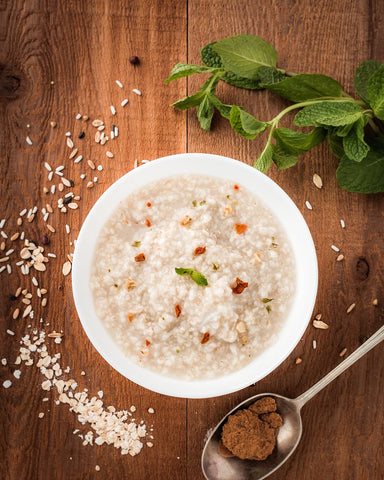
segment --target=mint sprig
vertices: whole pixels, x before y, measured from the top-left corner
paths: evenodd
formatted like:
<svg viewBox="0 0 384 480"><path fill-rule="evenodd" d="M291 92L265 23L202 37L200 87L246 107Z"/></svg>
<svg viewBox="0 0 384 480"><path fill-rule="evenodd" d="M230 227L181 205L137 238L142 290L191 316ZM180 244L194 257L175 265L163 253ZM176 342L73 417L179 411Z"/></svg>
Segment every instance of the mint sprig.
<svg viewBox="0 0 384 480"><path fill-rule="evenodd" d="M273 46L262 39L252 35L239 35L207 44L201 51L202 65L177 64L166 82L196 73L211 75L198 92L174 103L174 107L182 110L197 107L197 115L202 128L209 131L215 109L228 120L235 131L251 141L263 132L268 131L267 142L253 166L265 173L273 163L280 169L286 169L296 164L300 156L326 139L332 153L341 160L337 173L337 179L340 186L346 190L362 193L384 192L384 128L381 122L384 118L384 64L371 60L362 63L356 70L354 78L355 90L361 99L354 99L344 92L341 84L332 78L323 74L291 73L277 67L277 53ZM220 80L234 86L251 90L267 89L294 103L268 121L260 121L240 106L224 104L215 94ZM280 127L280 122L287 113L298 110L293 123L299 127L315 127L308 133ZM376 136L372 141L366 138L367 124Z"/></svg>
<svg viewBox="0 0 384 480"><path fill-rule="evenodd" d="M175 268L175 271L178 275L185 276L189 275L196 284L200 286L207 286L208 282L205 276L201 273L193 269L189 268Z"/></svg>

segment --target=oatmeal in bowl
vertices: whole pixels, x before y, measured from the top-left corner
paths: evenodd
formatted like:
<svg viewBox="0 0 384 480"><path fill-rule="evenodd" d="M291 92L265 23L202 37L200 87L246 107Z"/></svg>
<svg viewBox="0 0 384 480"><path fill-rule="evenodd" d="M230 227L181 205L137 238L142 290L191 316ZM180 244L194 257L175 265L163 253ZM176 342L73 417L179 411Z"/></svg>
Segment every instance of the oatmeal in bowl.
<svg viewBox="0 0 384 480"><path fill-rule="evenodd" d="M312 240L305 222L292 202L280 188L266 176L237 161L213 155L183 154L157 160L132 171L113 185L97 202L83 225L75 251L73 283L76 306L85 330L97 349L112 366L132 380L150 389L171 395L196 398L220 395L242 388L260 379L282 362L298 342L311 316L317 285L317 263Z"/></svg>

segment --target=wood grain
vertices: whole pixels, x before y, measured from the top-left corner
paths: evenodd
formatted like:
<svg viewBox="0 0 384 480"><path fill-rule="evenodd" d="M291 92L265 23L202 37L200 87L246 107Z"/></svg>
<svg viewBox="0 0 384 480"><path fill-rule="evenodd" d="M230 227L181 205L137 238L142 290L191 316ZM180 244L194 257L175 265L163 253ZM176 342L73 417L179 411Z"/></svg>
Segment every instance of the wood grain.
<svg viewBox="0 0 384 480"><path fill-rule="evenodd" d="M34 321L12 320L12 312L19 302L7 297L20 285L33 290L31 278L22 276L13 265L14 274L1 273L0 330L1 354L11 365L0 367L0 381L11 377L14 385L7 391L0 386L0 440L1 476L4 480L123 478L141 480L145 478L201 480L200 456L206 433L235 404L255 393L271 391L294 397L304 391L340 362L339 352L346 346L349 353L359 346L362 337L371 335L383 322L383 279L384 197L355 195L338 189L334 176L337 162L323 145L304 157L297 166L283 173L273 169L268 174L288 192L304 215L313 234L319 261L319 291L315 309L331 327L325 332L309 327L299 344L286 361L269 376L251 387L227 396L204 400L184 400L157 395L119 376L95 351L82 329L73 305L70 278L61 276L62 265L92 204L109 185L133 167L135 159L152 159L173 153L200 151L227 155L251 164L263 147L264 137L251 142L235 135L223 119L215 117L211 134L200 130L194 112L182 113L167 107L170 103L196 90L202 80L199 76L163 85L173 65L181 60L199 63L199 49L208 42L239 33L255 33L275 45L281 66L297 72L320 72L337 78L351 94L354 68L365 59L384 61L383 9L380 1L335 2L330 0L273 1L159 0L92 2L70 0L66 2L0 0L0 175L2 204L0 218L8 218L4 230L11 234L18 229L15 218L22 209L57 202L58 195L44 195L42 189L50 185L43 164L65 165L66 177L75 180L74 192L82 197L79 210L51 216L56 233L47 232L41 215L33 222L22 225L28 239L38 239L44 233L51 238L49 249L59 257L50 261L49 270L36 278L50 290L46 309L36 306ZM384 472L384 449L383 346L379 346L309 403L303 411L304 435L296 453L270 480L381 479ZM20 381L12 376L20 337L38 325L42 316L46 331L63 329L65 336L61 345L51 345L79 383L93 395L103 389L105 404L121 409L137 406L137 418L154 425L154 448L146 448L135 458L123 456L111 447L84 447L72 431L80 425L65 405L56 406L53 391L46 394L40 388L42 378L36 367L23 367ZM285 102L268 92L248 92L221 84L218 95L226 102L240 104L263 120L273 117ZM94 129L89 123L74 119L78 112L119 126L120 137L102 147L93 142ZM69 159L64 136L69 130L85 159L75 166ZM93 190L85 186L96 174L84 162L89 158L104 167ZM336 263L330 244L340 245L346 261ZM325 186L320 192L310 181L314 172L322 176ZM136 54L142 62L133 67L127 59ZM345 309L354 301L356 309L347 316ZM119 106L125 96L131 101L124 109ZM115 104L118 114L113 118L109 106ZM306 199L313 205L313 212L304 208ZM346 220L346 230L340 229L339 218ZM125 85L123 91L114 83L117 78ZM65 234L64 223L71 225L71 234ZM140 97L131 92L138 87L144 94ZM113 151L114 159L106 158L106 149ZM299 366L293 363L298 355L304 360ZM34 145L30 146L24 140L28 134ZM14 330L15 336L6 335L6 329ZM147 412L149 406L156 410L153 416ZM371 305L374 298L378 298L379 306ZM84 129L85 139L76 138ZM80 181L81 172L88 177Z"/></svg>

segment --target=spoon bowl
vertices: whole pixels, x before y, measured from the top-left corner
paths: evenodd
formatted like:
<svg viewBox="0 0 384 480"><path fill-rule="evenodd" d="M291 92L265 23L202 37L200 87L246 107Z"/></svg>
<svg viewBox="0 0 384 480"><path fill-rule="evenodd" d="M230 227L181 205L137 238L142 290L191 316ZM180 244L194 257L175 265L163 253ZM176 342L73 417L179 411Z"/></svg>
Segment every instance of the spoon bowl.
<svg viewBox="0 0 384 480"><path fill-rule="evenodd" d="M300 412L304 404L365 354L384 339L384 325L376 333L335 368L308 390L294 400L277 394L262 393L247 399L238 405L219 422L210 435L202 452L202 470L207 480L261 480L267 477L279 468L294 452L300 440L302 433L302 422ZM282 416L283 424L280 428L277 436L275 449L267 459L262 461L252 460L245 460L235 457L227 457L219 453L219 443L221 438L222 428L229 416L240 410L248 408L251 404L260 399L267 396L275 399L277 406L277 412Z"/></svg>
<svg viewBox="0 0 384 480"><path fill-rule="evenodd" d="M202 454L202 468L205 475L209 480L261 480L273 472L287 460L296 448L300 440L302 432L302 424L299 405L297 401L276 394L264 393L249 398L237 406L224 417L215 428L208 439ZM247 408L256 401L266 396L274 398L277 405L277 410L283 418L284 422L278 433L276 447L271 455L265 461L249 460L242 460L236 457L224 457L218 451L222 428L226 422L228 417L237 411Z"/></svg>

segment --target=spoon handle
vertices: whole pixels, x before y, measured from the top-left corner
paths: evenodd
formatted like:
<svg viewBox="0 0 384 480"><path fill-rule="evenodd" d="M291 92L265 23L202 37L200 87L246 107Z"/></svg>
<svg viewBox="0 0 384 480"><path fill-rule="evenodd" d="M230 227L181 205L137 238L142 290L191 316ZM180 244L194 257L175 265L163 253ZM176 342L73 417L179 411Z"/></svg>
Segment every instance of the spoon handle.
<svg viewBox="0 0 384 480"><path fill-rule="evenodd" d="M319 392L348 368L384 339L384 325L375 333L358 348L341 363L313 386L294 400L298 408L301 409L304 404Z"/></svg>

